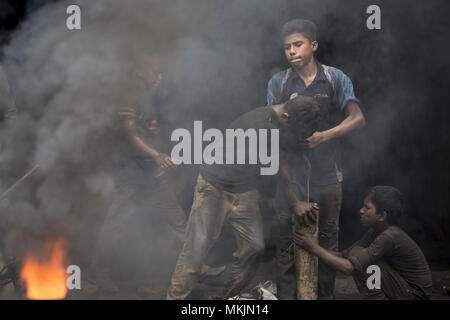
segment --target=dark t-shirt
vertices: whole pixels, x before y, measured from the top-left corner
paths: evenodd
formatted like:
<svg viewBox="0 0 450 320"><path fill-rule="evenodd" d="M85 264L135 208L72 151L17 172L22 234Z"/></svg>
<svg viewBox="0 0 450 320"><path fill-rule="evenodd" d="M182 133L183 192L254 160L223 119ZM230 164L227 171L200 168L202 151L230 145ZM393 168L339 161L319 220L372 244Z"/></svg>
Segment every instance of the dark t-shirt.
<svg viewBox="0 0 450 320"><path fill-rule="evenodd" d="M322 119L319 126L318 131L322 132L336 126L343 118L343 111L332 103L333 87L326 77L322 65L318 63L318 72L313 82L307 88L304 82L296 72L292 72L286 82L284 93L283 101L288 101L290 96L295 93L314 98L319 104L321 109ZM312 165L310 181L312 185L328 185L340 182L341 178L338 178L338 174L337 170L340 170L340 141L336 138L319 145L311 150L310 160ZM292 176L299 183L303 184L307 177L303 171L304 167L304 161L302 157L297 158L298 167L296 165L296 175Z"/></svg>
<svg viewBox="0 0 450 320"><path fill-rule="evenodd" d="M246 143L245 156L246 154L246 164L214 164L210 165L203 164L199 171L206 180L218 188L231 192L245 192L256 188L263 192L269 196L273 196L275 193L277 175L261 175L260 168L270 166L261 164L258 159L257 164L249 164L248 143ZM252 128L259 132L259 129L267 129L267 146L268 154L271 154L271 129L280 129L281 125L275 112L272 108L263 107L259 107L238 117L226 128L231 129L243 129L244 131ZM242 152L242 150L238 150L235 142L235 163L236 163L236 156L237 152ZM282 151L283 146L280 146L280 154ZM225 129L223 133L225 141ZM226 149L222 154L226 155ZM224 149L226 147L224 142Z"/></svg>
<svg viewBox="0 0 450 320"><path fill-rule="evenodd" d="M269 82L267 95L268 105L285 102L294 94L304 95L312 97L318 102L321 108L322 118L318 131L325 131L339 124L346 116L344 111L349 101L353 101L359 104L359 101L354 94L353 85L349 77L340 70L333 67L327 67L321 64L316 61L318 69L314 80L308 87L298 74L291 68L274 75ZM342 181L341 156L341 143L339 139L332 139L319 145L311 150L310 160L312 165L311 170L310 181L311 185L320 186L335 184ZM292 176L293 182L304 185L306 180L306 175L303 169L305 164L302 158L298 158L296 167L291 166L295 171Z"/></svg>
<svg viewBox="0 0 450 320"><path fill-rule="evenodd" d="M431 272L425 257L416 243L402 230L395 226L391 226L377 236L373 228L369 229L360 240L352 246L360 246L366 248L357 254L348 257L356 271L365 272L366 268L381 259L387 263L401 276L410 284L414 285L422 289L425 293L430 294L432 283Z"/></svg>

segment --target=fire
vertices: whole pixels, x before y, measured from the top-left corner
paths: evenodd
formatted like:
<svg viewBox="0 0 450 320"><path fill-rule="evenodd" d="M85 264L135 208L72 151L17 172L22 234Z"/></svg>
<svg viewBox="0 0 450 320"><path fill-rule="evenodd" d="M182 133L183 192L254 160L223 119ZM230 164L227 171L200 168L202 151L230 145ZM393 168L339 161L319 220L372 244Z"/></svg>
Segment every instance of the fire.
<svg viewBox="0 0 450 320"><path fill-rule="evenodd" d="M66 252L66 240L61 238L55 241L48 241L45 246L43 257L39 258L33 255L28 257L24 262L21 272L21 277L26 285L27 296L29 299L50 300L62 299L66 297L67 292L66 281L68 276L64 267L64 260Z"/></svg>

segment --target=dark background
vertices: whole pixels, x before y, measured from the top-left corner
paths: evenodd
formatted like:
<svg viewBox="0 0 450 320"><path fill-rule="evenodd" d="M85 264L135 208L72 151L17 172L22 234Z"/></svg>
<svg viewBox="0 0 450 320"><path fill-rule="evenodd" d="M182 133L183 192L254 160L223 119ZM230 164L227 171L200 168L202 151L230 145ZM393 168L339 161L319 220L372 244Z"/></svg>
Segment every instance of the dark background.
<svg viewBox="0 0 450 320"><path fill-rule="evenodd" d="M220 126L234 118L237 114L265 103L266 85L273 67L286 68L286 64L278 37L278 31L284 22L299 17L314 20L319 28L319 50L317 56L319 61L343 70L352 80L367 121L365 130L344 139L344 200L341 218L341 246L347 245L361 233L358 211L367 188L375 184L394 185L407 196L409 207L403 225L423 249L432 264L448 266L450 261L450 240L449 189L449 103L449 11L445 1L316 1L301 7L297 1L231 1L215 1L214 12L216 22L213 28L201 32L195 37L208 45L220 63L205 59L196 71L182 74L185 90L195 92L200 102L192 104L191 113L186 118L195 119L201 115L213 125ZM17 1L2 1L0 16L0 45L6 45L12 33L34 9L50 1ZM366 25L366 7L375 3L381 7L381 30L367 30ZM206 73L210 78L197 81L186 81ZM202 52L196 57L186 64L202 61ZM199 81L208 82L199 89Z"/></svg>

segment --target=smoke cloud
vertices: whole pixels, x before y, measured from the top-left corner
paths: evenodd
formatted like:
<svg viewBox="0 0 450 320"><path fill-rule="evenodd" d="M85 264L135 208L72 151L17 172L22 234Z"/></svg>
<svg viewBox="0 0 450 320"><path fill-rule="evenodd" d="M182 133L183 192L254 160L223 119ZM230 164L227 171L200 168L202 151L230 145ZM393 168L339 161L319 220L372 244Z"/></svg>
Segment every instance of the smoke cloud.
<svg viewBox="0 0 450 320"><path fill-rule="evenodd" d="M314 20L319 28L319 61L343 70L352 79L367 120L367 129L344 140L344 203L341 222L345 235L344 242L352 240L359 234L358 210L366 189L373 184L393 184L414 200L430 183L421 166L425 161L421 153L430 140L418 137L417 131L425 132L433 126L433 117L427 117L432 89L418 74L432 75L430 67L449 66L437 45L446 42L443 35L432 38L434 59L427 64L420 64L430 54L427 49L415 47L413 40L421 30L425 37L443 28L444 14L439 15L427 31L423 12L436 13L438 2L401 7L382 1L382 30L370 31L364 26L370 1L264 1L181 1L80 1L37 1L30 7L26 18L10 37L10 41L3 48L3 61L19 111L12 133L14 143L3 156L7 175L3 182L5 189L37 163L40 170L13 192L9 199L9 207L1 218L6 256L21 257L33 250L44 237L65 235L70 239L73 263L88 267L98 230L104 219L115 187L111 164L120 156L115 143L117 124L115 118L117 108L131 98L132 86L128 76L147 52L157 51L163 58L163 76L171 86L169 107L163 111L174 127L190 128L195 120L202 120L205 127L223 127L241 113L266 104L266 86L273 68L287 68L278 33L283 23L295 17ZM146 271L155 276L164 263L173 268L174 247L158 226L161 222L155 213L145 242L123 247L123 273L131 273L137 264L154 266ZM82 30L66 29L66 7L75 3L81 7ZM412 201L410 227L418 234L424 234L420 224L422 204ZM188 211L193 191L192 183L182 193L184 207ZM449 203L441 193L439 209ZM403 57L409 51L416 52L417 59ZM441 215L436 221L448 221L448 215ZM435 164L442 167L445 160L436 160ZM441 225L442 238L449 236ZM430 246L430 252L440 253ZM420 20L424 26L415 25ZM417 181L418 189L411 181Z"/></svg>

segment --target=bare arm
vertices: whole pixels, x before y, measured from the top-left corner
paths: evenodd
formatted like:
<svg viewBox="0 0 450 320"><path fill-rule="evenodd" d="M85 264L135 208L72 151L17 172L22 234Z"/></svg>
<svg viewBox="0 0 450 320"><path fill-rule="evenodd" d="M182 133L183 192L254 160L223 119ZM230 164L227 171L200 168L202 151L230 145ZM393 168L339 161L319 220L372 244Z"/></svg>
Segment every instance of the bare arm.
<svg viewBox="0 0 450 320"><path fill-rule="evenodd" d="M359 106L356 102L350 101L345 108L344 111L347 117L338 125L325 131L320 132L316 132L310 137L307 140L310 148L314 148L321 143L343 136L353 131L365 126L365 118Z"/></svg>
<svg viewBox="0 0 450 320"><path fill-rule="evenodd" d="M327 251L334 255L338 257L343 257L343 254L341 252L329 250Z"/></svg>
<svg viewBox="0 0 450 320"><path fill-rule="evenodd" d="M134 145L142 152L154 158L157 163L161 169L165 170L176 167L169 156L165 154L160 152L152 147L146 142L141 138L136 129L136 121L132 119L128 119L124 121L124 128L127 136Z"/></svg>
<svg viewBox="0 0 450 320"><path fill-rule="evenodd" d="M311 253L319 257L323 261L330 266L339 271L347 275L351 275L354 269L352 264L349 260L342 257L342 255L338 252L327 250L323 248L314 240L312 235L305 233L297 232L293 234L295 243Z"/></svg>
<svg viewBox="0 0 450 320"><path fill-rule="evenodd" d="M349 260L336 255L336 252L330 251L323 248L318 244L312 247L311 253L318 256L324 262L335 269L347 275L351 275L354 269L352 264Z"/></svg>

